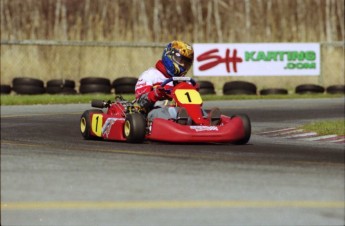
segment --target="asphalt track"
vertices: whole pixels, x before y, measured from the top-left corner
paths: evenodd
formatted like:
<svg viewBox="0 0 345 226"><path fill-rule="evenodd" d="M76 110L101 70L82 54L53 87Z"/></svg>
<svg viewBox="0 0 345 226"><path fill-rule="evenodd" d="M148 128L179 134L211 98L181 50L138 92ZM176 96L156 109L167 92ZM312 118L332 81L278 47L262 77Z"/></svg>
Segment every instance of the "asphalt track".
<svg viewBox="0 0 345 226"><path fill-rule="evenodd" d="M177 144L150 142L138 145L120 142L88 141L82 139L79 129L79 120L81 113L91 107L85 104L69 105L1 106L1 225L181 225L344 225L344 144L304 141L263 136L257 133L267 130L294 127L314 120L344 118L344 98L326 99L231 101L206 102L204 107L220 106L224 114L229 115L240 113L247 113L252 121L252 135L249 144L241 146L226 144Z"/></svg>

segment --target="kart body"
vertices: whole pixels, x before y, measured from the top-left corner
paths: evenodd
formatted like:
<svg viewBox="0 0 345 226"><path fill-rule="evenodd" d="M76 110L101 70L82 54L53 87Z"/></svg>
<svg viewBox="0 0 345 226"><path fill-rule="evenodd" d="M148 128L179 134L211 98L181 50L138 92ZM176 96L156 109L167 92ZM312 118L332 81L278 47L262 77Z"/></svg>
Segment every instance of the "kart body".
<svg viewBox="0 0 345 226"><path fill-rule="evenodd" d="M169 79L162 84L163 87L170 82L174 81L174 87L169 93L169 97L176 102L176 106L185 108L188 114L190 123L187 125L181 125L174 119L170 119L156 118L151 121L146 120L146 115L140 107L134 101L130 102L125 100L121 97L116 97L115 102L95 100L92 101L92 106L98 108L107 108L106 113L99 109L94 109L85 111L82 116L80 121L81 133L85 139L99 139L119 141L125 141L135 143L139 143L148 140L178 143L225 143L244 144L249 141L251 133L251 125L248 116L244 115L235 115L230 117L225 115L221 115L218 125L212 125L211 119L210 115L204 115L202 108L202 100L200 95L195 86L195 82L190 78L185 77L181 78L173 78Z"/></svg>

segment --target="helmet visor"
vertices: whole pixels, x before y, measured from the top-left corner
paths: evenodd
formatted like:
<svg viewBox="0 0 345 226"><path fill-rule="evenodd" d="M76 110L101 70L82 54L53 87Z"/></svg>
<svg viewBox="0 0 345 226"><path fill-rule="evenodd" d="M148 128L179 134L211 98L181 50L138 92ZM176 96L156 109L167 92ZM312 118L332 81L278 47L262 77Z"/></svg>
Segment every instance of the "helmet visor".
<svg viewBox="0 0 345 226"><path fill-rule="evenodd" d="M193 62L193 60L186 57L177 52L175 52L172 56L173 61L180 65L180 66L184 67L187 72L191 66Z"/></svg>

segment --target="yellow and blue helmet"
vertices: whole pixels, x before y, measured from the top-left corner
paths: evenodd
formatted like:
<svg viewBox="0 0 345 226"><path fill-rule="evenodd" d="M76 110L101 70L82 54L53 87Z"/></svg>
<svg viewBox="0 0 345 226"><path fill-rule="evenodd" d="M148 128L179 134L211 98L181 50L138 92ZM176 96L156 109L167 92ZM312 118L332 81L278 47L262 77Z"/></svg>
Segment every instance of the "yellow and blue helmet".
<svg viewBox="0 0 345 226"><path fill-rule="evenodd" d="M167 45L163 52L162 57L162 61L166 69L168 74L173 77L176 76L184 76L188 71L192 65L193 61L194 53L192 46L184 42L180 41L173 41Z"/></svg>

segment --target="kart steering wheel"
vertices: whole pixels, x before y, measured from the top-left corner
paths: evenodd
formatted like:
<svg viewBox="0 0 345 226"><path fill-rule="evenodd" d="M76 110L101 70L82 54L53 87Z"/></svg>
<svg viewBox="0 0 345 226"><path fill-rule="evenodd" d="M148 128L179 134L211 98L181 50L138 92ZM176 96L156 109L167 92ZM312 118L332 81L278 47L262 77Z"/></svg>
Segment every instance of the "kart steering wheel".
<svg viewBox="0 0 345 226"><path fill-rule="evenodd" d="M194 86L196 86L196 83L194 79L189 77L173 77L166 79L161 85L161 87L164 87L169 83L173 81L180 82L189 82Z"/></svg>
<svg viewBox="0 0 345 226"><path fill-rule="evenodd" d="M175 82L179 83L180 82L190 82L195 88L196 84L195 80L189 77L172 77L167 79L159 86L162 88L163 88L167 96L171 98L171 90L168 90L164 88L167 84L173 81L174 82L174 86L176 85Z"/></svg>

